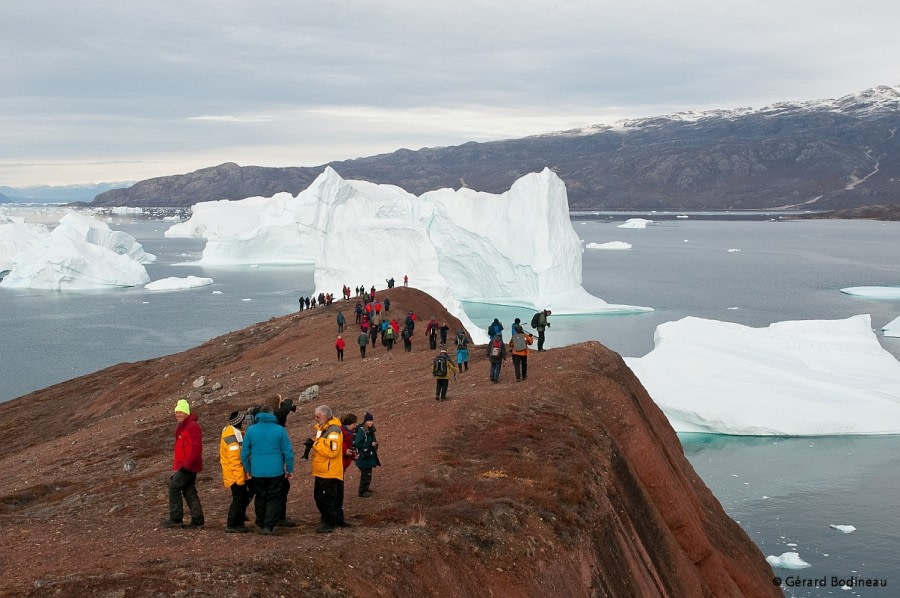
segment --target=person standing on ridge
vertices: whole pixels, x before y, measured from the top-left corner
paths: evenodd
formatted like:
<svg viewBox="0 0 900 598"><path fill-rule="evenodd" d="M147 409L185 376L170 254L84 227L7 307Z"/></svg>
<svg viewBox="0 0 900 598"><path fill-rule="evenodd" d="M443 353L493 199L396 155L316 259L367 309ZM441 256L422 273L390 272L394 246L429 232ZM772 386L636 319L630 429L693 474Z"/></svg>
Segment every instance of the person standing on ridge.
<svg viewBox="0 0 900 598"><path fill-rule="evenodd" d="M366 348L368 344L369 340L368 333L362 330L357 337L357 341L359 346L361 358L366 358Z"/></svg>
<svg viewBox="0 0 900 598"><path fill-rule="evenodd" d="M338 310L336 317L336 319L338 330L339 335L344 332L344 327L346 320L342 310Z"/></svg>
<svg viewBox="0 0 900 598"><path fill-rule="evenodd" d="M219 455L224 485L231 490L232 500L227 515L225 533L246 533L250 531L245 527L246 509L250 501L250 495L247 483L247 477L240 456L243 440L241 428L246 416L245 412L235 411L229 415L228 424L222 431L219 448Z"/></svg>
<svg viewBox="0 0 900 598"><path fill-rule="evenodd" d="M456 338L456 348L457 368L459 372L467 371L469 358L468 350L468 346L470 339L464 328L460 328L457 333Z"/></svg>
<svg viewBox="0 0 900 598"><path fill-rule="evenodd" d="M404 287L408 287L408 276L406 275L404 275L403 279L403 283Z"/></svg>
<svg viewBox="0 0 900 598"><path fill-rule="evenodd" d="M540 352L544 351L545 329L549 327L548 317L552 312L547 309L543 309L538 315L535 327L538 333L538 341L537 350Z"/></svg>
<svg viewBox="0 0 900 598"><path fill-rule="evenodd" d="M427 323L425 333L428 338L429 342L429 346L431 350L437 350L437 336L440 325L434 316L433 316L429 322Z"/></svg>
<svg viewBox="0 0 900 598"><path fill-rule="evenodd" d="M334 417L331 408L321 404L314 412L316 434L314 439L307 439L312 442L311 455L314 480L314 498L321 517L320 526L315 530L319 533L331 533L338 524L338 508L339 486L343 481L343 451L342 447L343 437L340 420Z"/></svg>
<svg viewBox="0 0 900 598"><path fill-rule="evenodd" d="M241 461L253 482L255 493L255 519L260 535L274 535L277 523L283 516L283 483L291 478L294 465L294 454L291 442L285 428L279 425L273 409L270 405L264 405L255 418L255 423L247 429L241 451Z"/></svg>
<svg viewBox="0 0 900 598"><path fill-rule="evenodd" d="M197 416L191 413L191 407L187 400L182 398L175 405L175 419L178 423L175 427L175 448L172 469L175 473L169 478L169 518L160 523L160 527L183 527L189 529L203 529L203 508L200 504L200 498L197 494L197 475L203 468L203 433L197 420ZM184 506L182 499L186 502L191 513L191 522L187 525L181 525L184 518Z"/></svg>
<svg viewBox="0 0 900 598"><path fill-rule="evenodd" d="M380 461L377 454L378 444L375 434L374 417L367 411L363 420L363 425L356 429L353 445L358 456L356 462L360 472L358 495L365 498L372 496L371 488L372 472L375 466L380 466Z"/></svg>

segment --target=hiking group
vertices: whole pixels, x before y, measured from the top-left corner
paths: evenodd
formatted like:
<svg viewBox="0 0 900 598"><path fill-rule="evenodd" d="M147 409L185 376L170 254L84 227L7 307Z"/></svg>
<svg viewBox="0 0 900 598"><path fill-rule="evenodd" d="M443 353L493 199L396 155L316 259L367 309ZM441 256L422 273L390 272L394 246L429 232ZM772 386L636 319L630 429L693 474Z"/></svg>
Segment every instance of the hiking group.
<svg viewBox="0 0 900 598"><path fill-rule="evenodd" d="M293 400L277 396L277 407L262 405L231 413L220 437L219 456L224 486L231 491L231 502L226 515L225 533L247 533L248 506L254 503L253 520L260 535L274 535L279 527L296 527L298 523L287 517L287 501L295 466L295 454L286 426L288 414L297 411ZM319 515L318 533L328 533L339 527L349 527L343 510L345 471L355 462L360 473L358 495L363 498L372 497L372 472L380 463L373 415L367 411L360 426L356 414L349 413L338 419L326 404L314 409L313 433L303 443L305 450L300 459L310 459L313 481L313 496ZM165 528L204 529L205 518L196 487L197 474L202 470L202 431L187 399L180 398L173 409L176 421L172 474L169 480L169 516L159 526ZM184 523L184 502L188 506L190 521Z"/></svg>

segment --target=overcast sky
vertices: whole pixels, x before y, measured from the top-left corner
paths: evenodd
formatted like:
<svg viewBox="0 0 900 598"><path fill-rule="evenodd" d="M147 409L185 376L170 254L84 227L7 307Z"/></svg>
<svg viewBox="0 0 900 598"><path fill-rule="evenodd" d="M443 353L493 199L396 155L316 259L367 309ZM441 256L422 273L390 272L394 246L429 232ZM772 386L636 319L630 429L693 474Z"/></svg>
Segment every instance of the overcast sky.
<svg viewBox="0 0 900 598"><path fill-rule="evenodd" d="M393 151L517 137L688 109L759 107L778 101L835 98L881 84L900 84L900 21L894 0L823 1L765 0L661 0L536 2L528 0L383 1L139 0L8 0L0 7L0 185L18 186L135 180L186 172L232 160L242 165L305 166Z"/></svg>

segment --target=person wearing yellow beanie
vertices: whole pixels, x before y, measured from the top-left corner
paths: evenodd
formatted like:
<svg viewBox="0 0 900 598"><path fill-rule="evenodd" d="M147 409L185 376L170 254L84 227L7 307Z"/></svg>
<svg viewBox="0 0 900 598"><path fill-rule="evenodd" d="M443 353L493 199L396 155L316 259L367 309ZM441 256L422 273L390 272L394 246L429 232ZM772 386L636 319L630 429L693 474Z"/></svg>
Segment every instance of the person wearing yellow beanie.
<svg viewBox="0 0 900 598"><path fill-rule="evenodd" d="M202 529L204 525L204 515L195 484L197 475L202 469L202 432L195 414L190 414L190 405L187 399L181 398L175 403L174 414L176 421L174 455L172 468L174 472L169 478L169 518L160 523L160 527L175 528ZM183 525L183 502L187 503L191 516L190 525Z"/></svg>

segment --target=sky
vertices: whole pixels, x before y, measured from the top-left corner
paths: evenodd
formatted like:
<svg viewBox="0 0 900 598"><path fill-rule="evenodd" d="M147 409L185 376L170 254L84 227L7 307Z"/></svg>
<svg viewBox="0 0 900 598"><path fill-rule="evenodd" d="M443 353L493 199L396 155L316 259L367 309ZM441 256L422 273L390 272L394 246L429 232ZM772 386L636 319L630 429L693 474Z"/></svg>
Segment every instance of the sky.
<svg viewBox="0 0 900 598"><path fill-rule="evenodd" d="M753 0L642 1L572 0L565 2L458 0L451 3L365 0L319 2L233 1L36 0L2 3L0 19L0 184L17 187L131 181L186 172L226 162L265 166L307 166L395 151L519 137L680 111L763 106L776 102L835 98L875 86L900 84L900 16L888 0L862 0L851 5L842 2Z"/></svg>

